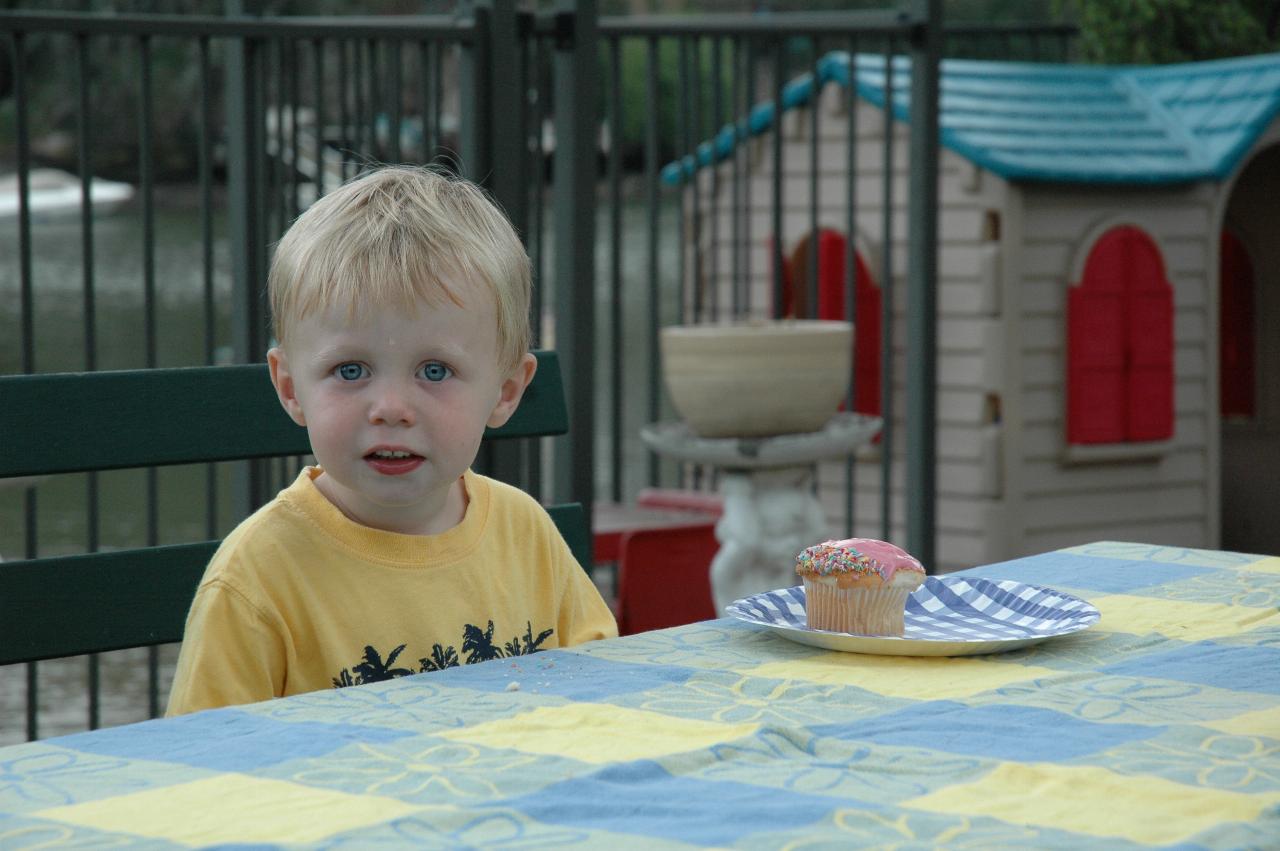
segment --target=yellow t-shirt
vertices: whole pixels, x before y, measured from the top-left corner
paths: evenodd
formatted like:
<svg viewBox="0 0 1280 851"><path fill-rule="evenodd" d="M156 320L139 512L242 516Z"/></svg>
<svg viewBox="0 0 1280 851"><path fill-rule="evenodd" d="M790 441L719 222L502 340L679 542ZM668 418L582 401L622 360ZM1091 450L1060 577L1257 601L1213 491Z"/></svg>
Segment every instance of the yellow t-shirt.
<svg viewBox="0 0 1280 851"><path fill-rule="evenodd" d="M167 711L171 715L368 682L564 646L618 635L613 615L541 506L521 490L469 471L462 477L470 500L461 523L438 535L414 536L373 529L349 520L314 486L321 469L310 466L289 487L238 526L222 543L204 574L189 613Z"/></svg>

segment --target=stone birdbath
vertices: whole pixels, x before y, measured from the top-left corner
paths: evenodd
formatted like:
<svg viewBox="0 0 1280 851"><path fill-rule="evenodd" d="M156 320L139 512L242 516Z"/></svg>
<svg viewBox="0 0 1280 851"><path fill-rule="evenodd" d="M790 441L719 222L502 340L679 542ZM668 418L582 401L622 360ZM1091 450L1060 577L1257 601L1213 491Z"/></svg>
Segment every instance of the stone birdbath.
<svg viewBox="0 0 1280 851"><path fill-rule="evenodd" d="M720 467L720 488L725 508L715 530L720 547L711 564L711 585L717 610L742 597L795 584L794 559L803 548L830 537L821 503L812 492L816 462L846 456L871 441L881 428L881 418L836 411L849 383L854 327L850 323L814 319L666 327L661 337L664 381L681 420L642 426L641 439L653 452L677 460Z"/></svg>

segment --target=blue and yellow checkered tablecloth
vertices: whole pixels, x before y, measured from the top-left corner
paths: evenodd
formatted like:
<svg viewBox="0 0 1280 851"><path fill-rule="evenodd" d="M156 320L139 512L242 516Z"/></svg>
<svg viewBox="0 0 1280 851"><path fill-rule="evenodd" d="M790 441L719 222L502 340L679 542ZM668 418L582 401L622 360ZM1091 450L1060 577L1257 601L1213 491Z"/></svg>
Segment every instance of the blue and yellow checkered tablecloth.
<svg viewBox="0 0 1280 851"><path fill-rule="evenodd" d="M820 650L729 619L374 684L0 748L0 848L132 845L284 844L319 847L605 847L611 850L696 847L1082 847L1277 848L1280 838L1280 558L1101 542L977 569L972 574L1049 586L1082 596L1102 610L1102 621L1089 630L1003 655L952 658L870 656Z"/></svg>

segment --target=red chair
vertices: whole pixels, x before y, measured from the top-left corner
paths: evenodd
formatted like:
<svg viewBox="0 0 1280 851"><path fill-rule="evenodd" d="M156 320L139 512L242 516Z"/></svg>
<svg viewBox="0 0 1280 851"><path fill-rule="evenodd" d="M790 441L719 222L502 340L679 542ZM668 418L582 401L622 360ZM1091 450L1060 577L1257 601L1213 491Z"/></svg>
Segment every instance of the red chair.
<svg viewBox="0 0 1280 851"><path fill-rule="evenodd" d="M625 533L622 537L618 562L618 590L617 599L619 630L624 635L691 623L716 617L710 582L710 564L719 546L714 534L714 523L678 528L637 530Z"/></svg>
<svg viewBox="0 0 1280 851"><path fill-rule="evenodd" d="M634 504L624 503L598 502L595 506L594 533L594 560L597 565L616 563L619 559L622 539L626 533L642 530L662 531L714 523L723 512L723 499L716 493L681 489L645 488L638 493Z"/></svg>

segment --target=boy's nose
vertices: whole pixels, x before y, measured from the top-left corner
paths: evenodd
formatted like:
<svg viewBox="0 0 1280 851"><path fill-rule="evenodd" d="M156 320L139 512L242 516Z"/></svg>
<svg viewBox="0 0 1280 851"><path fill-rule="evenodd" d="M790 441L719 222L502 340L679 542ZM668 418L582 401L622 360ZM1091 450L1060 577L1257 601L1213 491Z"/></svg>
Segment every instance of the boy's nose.
<svg viewBox="0 0 1280 851"><path fill-rule="evenodd" d="M369 418L371 423L377 425L413 425L416 419L412 406L408 402L405 394L398 388L384 387L375 396L369 411Z"/></svg>

